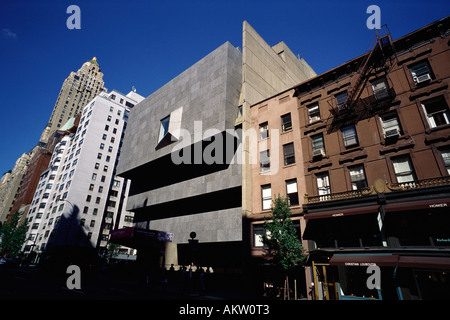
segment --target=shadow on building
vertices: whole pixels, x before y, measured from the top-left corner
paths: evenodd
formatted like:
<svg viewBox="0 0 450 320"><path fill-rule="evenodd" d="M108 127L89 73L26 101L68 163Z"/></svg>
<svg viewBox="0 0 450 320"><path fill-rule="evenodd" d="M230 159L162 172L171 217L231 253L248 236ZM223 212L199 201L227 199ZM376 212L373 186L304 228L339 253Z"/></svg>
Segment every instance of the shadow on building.
<svg viewBox="0 0 450 320"><path fill-rule="evenodd" d="M72 205L69 213L61 215L52 232L40 258L40 266L47 271L59 273L65 273L69 265L77 265L83 270L94 270L100 266L100 260L96 250L81 224L81 220L79 216L80 211L78 206Z"/></svg>

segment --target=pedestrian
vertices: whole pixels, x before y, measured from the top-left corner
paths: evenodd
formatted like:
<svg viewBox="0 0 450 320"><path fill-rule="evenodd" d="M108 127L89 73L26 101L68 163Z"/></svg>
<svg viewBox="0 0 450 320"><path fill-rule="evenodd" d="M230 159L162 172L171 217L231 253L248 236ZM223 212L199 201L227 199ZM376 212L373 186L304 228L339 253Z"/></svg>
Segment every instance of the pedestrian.
<svg viewBox="0 0 450 320"><path fill-rule="evenodd" d="M206 290L205 282L206 278L205 273L203 269L204 268L200 268L199 272L200 272L199 278L200 286L200 295L204 295Z"/></svg>

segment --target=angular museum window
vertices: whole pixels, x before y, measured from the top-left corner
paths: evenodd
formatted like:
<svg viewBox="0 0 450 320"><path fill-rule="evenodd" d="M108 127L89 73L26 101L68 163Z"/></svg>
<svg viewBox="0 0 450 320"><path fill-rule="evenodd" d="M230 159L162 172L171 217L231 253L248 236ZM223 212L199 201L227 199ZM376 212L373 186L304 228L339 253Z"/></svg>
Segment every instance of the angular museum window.
<svg viewBox="0 0 450 320"><path fill-rule="evenodd" d="M160 125L159 135L158 139L158 143L162 140L167 133L168 131L170 119L170 116L167 116L167 117L161 120Z"/></svg>
<svg viewBox="0 0 450 320"><path fill-rule="evenodd" d="M418 85L426 82L432 79L432 76L431 69L427 61L426 60L421 62L420 62L409 67L409 69L415 84Z"/></svg>
<svg viewBox="0 0 450 320"><path fill-rule="evenodd" d="M367 183L364 170L364 166L362 165L355 165L357 166L349 167L349 171L352 188L353 190L357 190L368 186Z"/></svg>
<svg viewBox="0 0 450 320"><path fill-rule="evenodd" d="M267 139L269 137L268 126L268 122L265 122L259 125L259 139L262 140Z"/></svg>
<svg viewBox="0 0 450 320"><path fill-rule="evenodd" d="M295 163L295 156L294 149L294 145L293 143L289 143L285 145L283 145L284 161L284 165L289 165Z"/></svg>
<svg viewBox="0 0 450 320"><path fill-rule="evenodd" d="M430 128L434 128L440 126L445 125L450 123L450 115L448 107L444 98L442 96L437 98L433 99L422 102L422 106L426 115Z"/></svg>
<svg viewBox="0 0 450 320"><path fill-rule="evenodd" d="M267 185L261 186L262 205L262 210L270 210L272 204L271 195L271 185L269 184Z"/></svg>
<svg viewBox="0 0 450 320"><path fill-rule="evenodd" d="M348 147L358 145L358 141L357 136L356 129L354 125L351 125L344 127L341 129L344 143L345 147Z"/></svg>
<svg viewBox="0 0 450 320"><path fill-rule="evenodd" d="M299 205L299 200L297 186L297 181L296 179L286 180L286 188L288 204L290 206L294 206Z"/></svg>
<svg viewBox="0 0 450 320"><path fill-rule="evenodd" d="M270 170L270 150L267 150L260 152L260 172L262 172Z"/></svg>
<svg viewBox="0 0 450 320"><path fill-rule="evenodd" d="M290 113L284 114L286 115L281 116L281 122L282 132L285 132L291 130L292 128L291 114Z"/></svg>
<svg viewBox="0 0 450 320"><path fill-rule="evenodd" d="M394 170L396 177L398 183L410 182L414 182L416 180L414 171L409 155L406 155L397 157L391 159L393 164Z"/></svg>
<svg viewBox="0 0 450 320"><path fill-rule="evenodd" d="M307 105L309 120L310 124L311 123L315 121L320 120L320 114L319 107L318 103L315 103L308 106Z"/></svg>

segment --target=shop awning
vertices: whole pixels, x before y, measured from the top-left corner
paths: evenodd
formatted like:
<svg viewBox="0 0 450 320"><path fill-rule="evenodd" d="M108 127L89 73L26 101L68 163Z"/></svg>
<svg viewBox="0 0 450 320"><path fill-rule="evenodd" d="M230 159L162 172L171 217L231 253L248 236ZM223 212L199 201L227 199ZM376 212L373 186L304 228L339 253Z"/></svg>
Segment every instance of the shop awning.
<svg viewBox="0 0 450 320"><path fill-rule="evenodd" d="M164 242L173 242L173 233L164 232L162 231L145 229L132 227L127 228L112 230L110 238L111 242L133 248L151 247L156 245L156 246Z"/></svg>
<svg viewBox="0 0 450 320"><path fill-rule="evenodd" d="M450 270L450 257L426 257L420 256L422 257L412 256L401 256L399 260L399 267L412 268L440 269L446 269Z"/></svg>
<svg viewBox="0 0 450 320"><path fill-rule="evenodd" d="M337 210L325 211L310 213L305 214L304 218L307 219L335 218L336 217L363 214L378 212L380 206L376 205L372 205L372 206L361 207L357 208L343 209Z"/></svg>
<svg viewBox="0 0 450 320"><path fill-rule="evenodd" d="M373 265L380 266L397 266L399 259L399 255L387 254L336 254L330 259L329 264L331 266L361 266L365 267Z"/></svg>
<svg viewBox="0 0 450 320"><path fill-rule="evenodd" d="M395 254L335 254L329 261L329 266L359 266L366 267L372 265L384 267L417 268L433 269L444 270L450 270L450 257L438 257L416 256L402 256Z"/></svg>
<svg viewBox="0 0 450 320"><path fill-rule="evenodd" d="M404 211L414 210L427 209L438 209L445 208L450 209L450 199L446 198L441 199L435 199L416 201L404 202L391 204L387 204L385 208L385 212Z"/></svg>

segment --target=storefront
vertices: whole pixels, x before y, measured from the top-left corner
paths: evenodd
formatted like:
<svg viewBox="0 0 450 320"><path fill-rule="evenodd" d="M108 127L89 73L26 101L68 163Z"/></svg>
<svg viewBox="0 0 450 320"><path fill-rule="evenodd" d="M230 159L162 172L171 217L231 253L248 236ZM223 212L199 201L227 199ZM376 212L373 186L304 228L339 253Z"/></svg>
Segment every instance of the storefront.
<svg viewBox="0 0 450 320"><path fill-rule="evenodd" d="M386 202L375 205L335 209L331 205L325 210L318 208L309 211L305 218L307 222L303 238L310 240L309 255L309 263L312 267L313 290L316 300L358 300L371 299L394 300L450 300L450 214L449 210L450 202L448 198L420 199L413 201L399 201L395 194L390 194ZM376 276L379 281L379 288L372 287L369 282Z"/></svg>

